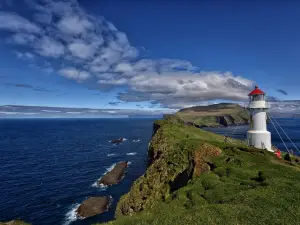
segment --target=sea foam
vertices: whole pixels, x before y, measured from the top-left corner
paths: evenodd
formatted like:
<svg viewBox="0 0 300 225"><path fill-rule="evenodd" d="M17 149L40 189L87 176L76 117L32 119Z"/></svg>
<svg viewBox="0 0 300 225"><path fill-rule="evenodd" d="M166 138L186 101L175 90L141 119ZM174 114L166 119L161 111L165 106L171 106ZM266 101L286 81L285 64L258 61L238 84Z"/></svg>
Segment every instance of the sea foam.
<svg viewBox="0 0 300 225"><path fill-rule="evenodd" d="M113 164L109 167L106 168L106 172L90 186L93 187L97 187L102 189L106 189L107 187L106 185L100 184L98 182L101 178L115 167L116 163Z"/></svg>
<svg viewBox="0 0 300 225"><path fill-rule="evenodd" d="M132 155L136 155L138 153L136 152L129 152L131 153L127 153L125 154L129 156Z"/></svg>
<svg viewBox="0 0 300 225"><path fill-rule="evenodd" d="M65 218L65 220L64 225L68 225L73 222L77 220L78 218L76 212L76 211L80 205L81 204L75 203L77 204L73 204L70 208L70 210L66 213Z"/></svg>

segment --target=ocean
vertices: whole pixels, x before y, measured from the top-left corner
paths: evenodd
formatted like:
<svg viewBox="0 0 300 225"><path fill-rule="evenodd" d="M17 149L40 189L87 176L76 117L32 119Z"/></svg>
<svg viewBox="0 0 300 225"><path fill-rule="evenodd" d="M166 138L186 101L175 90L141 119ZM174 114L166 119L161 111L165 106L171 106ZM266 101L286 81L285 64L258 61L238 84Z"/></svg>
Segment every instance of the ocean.
<svg viewBox="0 0 300 225"><path fill-rule="evenodd" d="M276 131L274 127L271 123L267 125L268 129L271 133L271 137L272 145L274 145L282 151L287 153L286 146L289 150L293 150L294 155L300 155L295 146L300 150L300 118L276 118L276 120L294 144L292 144L280 128L276 126L277 131ZM246 133L250 126L246 125L247 126L232 126L221 128L204 128L207 130L220 134L229 136L233 138L242 140L246 140ZM284 143L283 143L280 138L281 135L282 139L283 139ZM279 132L279 136L277 132Z"/></svg>
<svg viewBox="0 0 300 225"><path fill-rule="evenodd" d="M151 139L153 119L1 119L0 125L0 221L6 221L18 218L36 225L69 225L88 225L98 222L104 222L113 219L116 204L120 196L128 192L133 182L145 172L147 164L147 152L148 144ZM75 211L79 204L89 196L102 196L110 194L113 198L112 209L104 214L82 220L76 220ZM121 183L108 188L96 186L96 181L116 163L127 159L130 163L125 176ZM110 143L109 141L121 137L127 138L124 142L118 145Z"/></svg>
<svg viewBox="0 0 300 225"><path fill-rule="evenodd" d="M116 204L120 196L128 192L133 182L145 172L147 164L147 152L148 144L151 139L153 119L1 119L0 125L0 221L6 221L18 218L36 225L88 225L98 222L113 220ZM89 196L103 196L110 195L114 198L112 206L109 212L90 218L79 220L75 218L75 211L79 204ZM106 188L97 186L96 181L105 173L112 168L114 164L127 159L130 163L124 178L119 184ZM300 119L278 119L279 123L300 150ZM248 126L237 126L224 128L208 129L217 133L224 134L240 139L245 139ZM284 147L274 129L269 123L269 129L272 133L272 142L283 151ZM119 145L111 144L109 140L123 137L127 140ZM288 143L289 149L294 147Z"/></svg>

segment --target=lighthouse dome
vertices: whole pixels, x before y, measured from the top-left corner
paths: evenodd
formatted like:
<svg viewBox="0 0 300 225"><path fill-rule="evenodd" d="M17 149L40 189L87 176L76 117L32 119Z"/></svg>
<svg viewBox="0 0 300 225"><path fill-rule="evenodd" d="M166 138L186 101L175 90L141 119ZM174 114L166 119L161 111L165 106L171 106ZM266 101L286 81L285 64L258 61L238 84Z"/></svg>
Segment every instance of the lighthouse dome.
<svg viewBox="0 0 300 225"><path fill-rule="evenodd" d="M257 85L256 85L254 90L247 95L249 96L260 95L264 95L265 93L261 90L259 89Z"/></svg>

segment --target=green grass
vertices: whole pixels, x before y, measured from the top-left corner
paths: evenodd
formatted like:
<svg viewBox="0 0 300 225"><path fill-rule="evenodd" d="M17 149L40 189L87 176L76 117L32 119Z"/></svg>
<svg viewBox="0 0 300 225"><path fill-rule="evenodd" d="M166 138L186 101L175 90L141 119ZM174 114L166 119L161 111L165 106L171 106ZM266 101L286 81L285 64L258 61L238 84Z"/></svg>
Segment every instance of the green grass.
<svg viewBox="0 0 300 225"><path fill-rule="evenodd" d="M236 104L228 104L220 103L222 104L217 104L206 106L199 106L183 109L179 111L176 115L185 121L194 122L196 125L216 127L222 125L220 122L220 118L224 118L224 119L228 125L240 124L244 124L249 120L249 116L246 110L242 107Z"/></svg>
<svg viewBox="0 0 300 225"><path fill-rule="evenodd" d="M265 151L247 147L244 143L232 139L232 143L224 143L222 136L195 128L186 126L171 120L163 120L158 122L160 128L153 138L151 144L155 151L164 151L161 155L148 169L145 175L136 181L129 193L123 197L119 203L118 208L124 203L135 206L132 202L140 204L144 203L140 197L143 191L147 192L144 196L151 199L151 203L146 204L143 209L129 216L123 216L117 213L117 220L106 223L115 225L146 224L156 225L185 224L299 224L297 219L300 215L300 169L298 163L277 159L274 154ZM181 172L187 167L191 153L198 150L202 143L208 143L222 149L222 155L206 159L214 165L214 169L204 173L197 177L191 178L185 186L173 192L168 188L168 182L173 180L175 175ZM145 188L139 191L140 184L148 185L149 189ZM166 171L174 171L167 173L165 177L161 176Z"/></svg>

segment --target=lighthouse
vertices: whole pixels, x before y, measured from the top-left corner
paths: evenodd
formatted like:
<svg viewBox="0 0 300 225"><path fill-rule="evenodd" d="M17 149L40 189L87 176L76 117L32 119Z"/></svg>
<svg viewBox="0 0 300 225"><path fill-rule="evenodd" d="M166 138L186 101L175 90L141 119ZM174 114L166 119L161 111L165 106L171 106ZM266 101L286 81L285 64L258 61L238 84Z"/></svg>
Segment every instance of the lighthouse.
<svg viewBox="0 0 300 225"><path fill-rule="evenodd" d="M267 112L269 108L269 104L265 101L265 93L257 87L256 85L254 90L248 94L249 98L249 102L248 109L250 116L250 128L247 132L247 141L249 146L252 146L261 149L265 149L269 151L274 151L272 150L271 139L271 134L267 129Z"/></svg>

